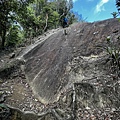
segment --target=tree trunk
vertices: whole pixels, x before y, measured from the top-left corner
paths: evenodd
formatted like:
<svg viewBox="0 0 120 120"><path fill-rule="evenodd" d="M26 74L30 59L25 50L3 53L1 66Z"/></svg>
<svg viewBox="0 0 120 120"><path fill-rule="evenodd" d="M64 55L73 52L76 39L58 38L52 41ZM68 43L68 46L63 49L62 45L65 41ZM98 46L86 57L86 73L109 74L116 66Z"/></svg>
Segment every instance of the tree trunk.
<svg viewBox="0 0 120 120"><path fill-rule="evenodd" d="M3 50L5 46L5 39L6 33L6 29L3 30L2 39L2 45L1 46Z"/></svg>
<svg viewBox="0 0 120 120"><path fill-rule="evenodd" d="M48 27L47 23L48 25L48 14L46 14L46 24L44 28L44 33L47 29L47 25Z"/></svg>

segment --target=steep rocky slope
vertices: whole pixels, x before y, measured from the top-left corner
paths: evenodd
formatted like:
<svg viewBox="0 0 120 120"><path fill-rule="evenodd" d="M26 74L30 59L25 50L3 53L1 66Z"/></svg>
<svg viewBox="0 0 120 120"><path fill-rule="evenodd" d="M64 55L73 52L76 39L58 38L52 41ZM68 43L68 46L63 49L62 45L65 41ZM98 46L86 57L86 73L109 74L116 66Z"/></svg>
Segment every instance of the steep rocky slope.
<svg viewBox="0 0 120 120"><path fill-rule="evenodd" d="M46 113L41 114L36 117L36 119L43 120L60 120L58 119L68 120L66 119L73 120L78 119L80 120L89 119L93 120L106 119L111 117L114 120L114 118L120 119L119 113L120 103L120 79L115 79L110 67L110 63L107 63L108 57L107 53L101 49L96 46L106 46L106 39L109 35L119 48L120 42L120 22L116 19L110 19L106 20L92 23L77 23L68 27L67 30L67 35L64 34L64 30L62 29L57 30L54 34L51 34L43 39L37 39L34 45L29 46L20 53L15 59L12 63L17 60L18 61L16 66L20 65L20 67L12 67L16 69L9 69L14 72L10 73L11 78L4 78L3 74L4 70L2 70L0 74L2 83L3 78L5 82L0 85L8 90L9 95L6 99L5 103L26 111L26 110L33 111L37 113L46 110Z"/></svg>
<svg viewBox="0 0 120 120"><path fill-rule="evenodd" d="M64 35L62 30L51 36L49 38L42 42L33 49L24 55L23 58L26 61L25 66L25 73L32 88L34 93L35 93L41 102L45 103L49 103L57 101L61 92L64 89L71 87L72 84L76 82L80 82L84 79L90 79L95 77L99 77L100 75L105 74L102 69L98 68L97 69L97 64L95 67L95 63L100 57L101 51L96 47L101 44L104 45L106 40L107 36L112 36L115 40L114 35L115 37L114 31L119 30L118 22L114 20L107 20L105 21L93 23L83 23L77 24L68 28L68 35ZM84 62L88 62L87 64ZM67 84L71 84L70 86Z"/></svg>

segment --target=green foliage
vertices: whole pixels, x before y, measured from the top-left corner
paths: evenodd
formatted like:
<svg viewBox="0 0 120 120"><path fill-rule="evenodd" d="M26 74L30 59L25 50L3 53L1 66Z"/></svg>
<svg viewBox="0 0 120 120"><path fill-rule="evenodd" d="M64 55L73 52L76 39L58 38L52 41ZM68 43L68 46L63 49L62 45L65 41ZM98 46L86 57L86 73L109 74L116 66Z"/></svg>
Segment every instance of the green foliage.
<svg viewBox="0 0 120 120"><path fill-rule="evenodd" d="M23 42L24 38L24 35L22 31L20 31L20 27L17 25L13 25L9 30L9 32L6 39L6 45L8 46L12 46L13 47L18 45Z"/></svg>
<svg viewBox="0 0 120 120"><path fill-rule="evenodd" d="M48 24L47 29L51 29L56 28L58 24L59 16L58 12L54 11L53 7L52 9L53 4L52 7L50 3L48 6L47 4L47 6L43 8L43 11L44 15L47 14L48 16ZM45 18L47 16L43 17Z"/></svg>
<svg viewBox="0 0 120 120"><path fill-rule="evenodd" d="M113 16L113 18L117 18L118 14L117 12L114 12L110 14L114 15Z"/></svg>
<svg viewBox="0 0 120 120"><path fill-rule="evenodd" d="M103 50L108 54L108 58L106 62L107 63L109 63L109 69L111 70L112 74L114 74L116 77L117 80L120 76L120 48L118 44L120 39L120 36L117 38L115 42L112 40L111 36L108 36L106 39L106 44L101 46L99 46L97 47Z"/></svg>
<svg viewBox="0 0 120 120"><path fill-rule="evenodd" d="M69 25L70 24L77 22L77 19L73 12L72 12L70 13L69 13L67 17L69 21Z"/></svg>
<svg viewBox="0 0 120 120"><path fill-rule="evenodd" d="M11 20L12 22L16 16L14 14L14 10L17 9L16 4L15 6L16 2L15 0L8 0L10 1L6 0L5 1L1 1L0 4L0 35L2 39L2 47L4 47L5 42L5 38L7 31L9 28L11 24Z"/></svg>
<svg viewBox="0 0 120 120"><path fill-rule="evenodd" d="M118 19L120 23L120 18L118 18Z"/></svg>
<svg viewBox="0 0 120 120"><path fill-rule="evenodd" d="M116 6L118 10L119 14L120 12L120 0L116 0Z"/></svg>
<svg viewBox="0 0 120 120"><path fill-rule="evenodd" d="M18 27L14 26L15 22L18 23L24 32L25 38L31 38L39 35L46 31L46 30L56 28L60 26L60 21L64 18L62 17L67 16L68 19L70 19L70 24L72 24L74 20L74 16L73 13L70 12L70 8L71 10L73 6L73 1L71 0L54 0L50 1L46 0L2 0L0 3L0 37L2 41L1 45L4 49L5 45L13 45L19 44L22 38L20 37L20 33L21 33L18 29Z"/></svg>
<svg viewBox="0 0 120 120"><path fill-rule="evenodd" d="M3 120L7 120L10 114L10 110L5 104L1 103L0 104L0 118Z"/></svg>
<svg viewBox="0 0 120 120"><path fill-rule="evenodd" d="M119 70L120 72L120 47L117 47L119 46L115 44L114 41L113 42L110 36L108 36L106 40L107 40L107 43L105 47L102 48L107 52L109 56L109 60L108 60L111 64L111 68L115 73L116 71L116 75L119 76L120 74ZM120 40L120 38L117 39Z"/></svg>
<svg viewBox="0 0 120 120"><path fill-rule="evenodd" d="M33 2L33 0L25 0L27 1L19 0L20 1L14 0L2 0L0 3L0 35L2 39L2 47L3 49L5 45L6 37L7 33L10 28L14 23L14 21L18 21L18 17L19 18L23 15L24 15L25 12L26 14L26 6L31 2ZM20 14L21 16L19 16Z"/></svg>

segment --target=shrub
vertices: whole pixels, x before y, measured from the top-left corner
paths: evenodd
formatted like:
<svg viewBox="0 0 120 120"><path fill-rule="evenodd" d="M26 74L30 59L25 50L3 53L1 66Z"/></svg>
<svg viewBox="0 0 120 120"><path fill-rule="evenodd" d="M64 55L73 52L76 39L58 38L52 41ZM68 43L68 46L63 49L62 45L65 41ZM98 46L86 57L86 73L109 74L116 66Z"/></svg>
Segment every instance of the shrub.
<svg viewBox="0 0 120 120"><path fill-rule="evenodd" d="M24 35L22 31L20 30L20 26L16 25L14 25L9 29L6 40L6 45L8 46L12 46L13 47L19 45L21 42L22 44L22 42L24 39Z"/></svg>
<svg viewBox="0 0 120 120"><path fill-rule="evenodd" d="M113 40L112 40L110 36L108 36L106 40L107 42L106 46L103 47L103 49L107 52L109 56L108 60L111 64L111 66L110 66L113 71L115 72L117 76L120 76L120 71L119 73L120 69L120 47L119 49L118 45L115 44Z"/></svg>

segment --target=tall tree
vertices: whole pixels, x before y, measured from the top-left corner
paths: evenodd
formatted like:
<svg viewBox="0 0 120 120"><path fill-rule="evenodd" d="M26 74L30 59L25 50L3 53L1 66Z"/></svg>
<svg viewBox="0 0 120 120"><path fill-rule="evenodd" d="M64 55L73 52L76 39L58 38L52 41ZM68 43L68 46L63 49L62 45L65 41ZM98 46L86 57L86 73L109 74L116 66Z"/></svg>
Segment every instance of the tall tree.
<svg viewBox="0 0 120 120"><path fill-rule="evenodd" d="M17 14L21 12L23 14L25 13L26 7L30 2L33 2L33 0L23 0L25 1L21 0L1 0L0 3L0 35L2 39L2 41L1 45L3 49L5 45L6 35L7 32L11 26L11 24L13 24L16 20L17 22Z"/></svg>
<svg viewBox="0 0 120 120"><path fill-rule="evenodd" d="M120 12L120 0L116 0L116 6L118 10L119 14Z"/></svg>
<svg viewBox="0 0 120 120"><path fill-rule="evenodd" d="M114 15L113 16L113 18L117 18L118 14L117 12L114 12L110 14Z"/></svg>
<svg viewBox="0 0 120 120"><path fill-rule="evenodd" d="M9 36L13 34L18 34L11 29L15 27L11 27L16 23L14 22L19 23L19 24L23 30L26 36L27 37L39 35L44 32L48 29L52 29L58 27L60 24L59 20L60 21L66 15L70 20L72 24L72 22L74 18L74 14L69 11L72 9L73 5L73 1L71 0L0 0L0 37L2 40L2 44L1 42L2 48L4 48L6 40L6 37L12 38L14 38ZM7 39L7 43L8 41L10 39ZM18 28L17 30L19 30ZM10 44L10 41L9 42Z"/></svg>
<svg viewBox="0 0 120 120"><path fill-rule="evenodd" d="M15 6L16 2L15 0L1 0L0 5L0 35L2 39L2 48L4 48L5 41L5 37L8 29L9 29L11 22L12 21L13 21L15 16L13 16L15 8L16 9L17 9L16 4Z"/></svg>

